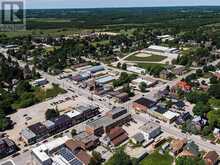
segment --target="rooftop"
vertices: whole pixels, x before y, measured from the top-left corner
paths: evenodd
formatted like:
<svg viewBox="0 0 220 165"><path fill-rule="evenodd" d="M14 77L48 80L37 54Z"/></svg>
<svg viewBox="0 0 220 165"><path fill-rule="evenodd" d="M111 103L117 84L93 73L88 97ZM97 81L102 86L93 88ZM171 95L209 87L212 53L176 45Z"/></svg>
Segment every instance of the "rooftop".
<svg viewBox="0 0 220 165"><path fill-rule="evenodd" d="M168 119L170 120L174 118L179 116L179 114L171 111L168 111L164 113L163 116Z"/></svg>
<svg viewBox="0 0 220 165"><path fill-rule="evenodd" d="M75 140L80 141L84 143L86 143L97 140L98 138L98 137L92 134L88 134L88 133L84 131L85 132L82 132L78 134L75 136L74 137Z"/></svg>
<svg viewBox="0 0 220 165"><path fill-rule="evenodd" d="M140 104L148 108L154 107L153 106L157 103L155 101L147 99L148 98L141 97L143 98L140 98L135 101L134 102L138 104Z"/></svg>
<svg viewBox="0 0 220 165"><path fill-rule="evenodd" d="M157 125L149 121L150 122L145 123L144 125L139 128L140 130L146 133L149 133L156 129L160 128L161 127Z"/></svg>
<svg viewBox="0 0 220 165"><path fill-rule="evenodd" d="M21 130L21 134L23 138L24 137L26 139L31 139L36 137L36 136L29 128L25 128Z"/></svg>
<svg viewBox="0 0 220 165"><path fill-rule="evenodd" d="M28 127L33 133L37 135L38 134L44 132L48 131L47 130L46 126L39 122L37 123L32 125Z"/></svg>

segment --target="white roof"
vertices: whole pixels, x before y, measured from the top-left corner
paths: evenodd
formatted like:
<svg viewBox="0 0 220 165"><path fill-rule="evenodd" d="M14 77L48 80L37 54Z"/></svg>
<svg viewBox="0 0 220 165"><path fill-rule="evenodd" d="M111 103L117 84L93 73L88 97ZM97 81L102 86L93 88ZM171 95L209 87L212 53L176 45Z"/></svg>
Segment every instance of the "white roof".
<svg viewBox="0 0 220 165"><path fill-rule="evenodd" d="M170 119L168 120L175 118L173 117L178 117L179 115L179 114L171 111L166 111L163 115L165 118Z"/></svg>
<svg viewBox="0 0 220 165"><path fill-rule="evenodd" d="M39 78L41 79L34 80L34 82L39 82L48 80L45 78Z"/></svg>
<svg viewBox="0 0 220 165"><path fill-rule="evenodd" d="M144 82L148 85L152 84L153 82L147 80L142 78L138 78L134 80L131 82L138 84L142 82Z"/></svg>
<svg viewBox="0 0 220 165"><path fill-rule="evenodd" d="M80 112L73 110L75 111L73 111L66 113L67 116L71 118L75 117L76 116L80 115Z"/></svg>
<svg viewBox="0 0 220 165"><path fill-rule="evenodd" d="M161 46L156 45L152 45L147 48L150 49L162 51L167 51L176 50L176 48L172 48Z"/></svg>
<svg viewBox="0 0 220 165"><path fill-rule="evenodd" d="M42 144L39 146L33 149L32 151L38 158L42 162L46 161L46 160L50 159L50 157L47 153L49 152L47 151L50 151L62 145L68 140L70 139L69 137L65 136L64 137L58 138L50 142L43 144Z"/></svg>
<svg viewBox="0 0 220 165"><path fill-rule="evenodd" d="M126 68L128 69L126 70L138 73L145 72L145 69L134 66L130 66Z"/></svg>

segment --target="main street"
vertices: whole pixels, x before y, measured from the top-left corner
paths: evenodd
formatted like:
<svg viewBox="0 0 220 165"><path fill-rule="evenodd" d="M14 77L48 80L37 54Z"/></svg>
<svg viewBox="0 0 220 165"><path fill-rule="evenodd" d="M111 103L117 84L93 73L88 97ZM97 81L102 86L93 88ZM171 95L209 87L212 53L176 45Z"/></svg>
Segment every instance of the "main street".
<svg viewBox="0 0 220 165"><path fill-rule="evenodd" d="M100 106L100 108L105 108L103 109L107 110L111 108L109 101L113 105L115 104L110 101L105 100L99 96L95 95L92 95L88 90L79 88L78 86L74 84L70 81L68 81L65 79L61 80L57 79L57 77L50 75L48 73L38 70L37 70L41 75L41 76L45 78L52 83L58 84L67 91L70 87L71 88L80 95L85 97L87 98L93 96L93 104ZM161 122L161 124L159 124L164 132L168 133L172 136L179 138L187 138L193 140L201 149L208 150L214 150L220 154L220 146L218 145L214 145L210 143L198 136L186 134L181 132L180 130L169 124ZM194 69L186 74L177 78L177 79L168 82L158 87L152 88L149 93L150 94L146 94L151 96L156 93L160 90L165 88L167 85L172 86L176 84L179 81L189 75L196 72L195 71ZM134 114L134 118L140 120L146 123L149 119L154 120L154 118L150 118L150 117L143 114L138 115ZM130 109L130 110L133 114L132 109L132 102L136 99L142 96L138 95L131 100L127 103L123 104L121 104L121 106L125 106ZM21 61L14 58L11 59L18 61L16 62L18 62L20 66L24 66L26 64L25 63ZM6 57L8 56L6 52L4 52L6 51L2 52ZM112 70L117 69L112 67L111 67Z"/></svg>

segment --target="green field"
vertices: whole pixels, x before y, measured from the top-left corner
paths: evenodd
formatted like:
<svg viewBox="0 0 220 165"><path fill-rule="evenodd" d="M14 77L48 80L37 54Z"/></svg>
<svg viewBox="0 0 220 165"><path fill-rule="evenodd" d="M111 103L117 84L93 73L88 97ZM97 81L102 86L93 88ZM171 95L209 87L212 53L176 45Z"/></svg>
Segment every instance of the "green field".
<svg viewBox="0 0 220 165"><path fill-rule="evenodd" d="M166 153L163 155L159 154L158 151L155 151L155 152L147 156L146 157L146 158L141 161L140 164L141 165L172 165L173 159L172 155L171 157L168 153Z"/></svg>
<svg viewBox="0 0 220 165"><path fill-rule="evenodd" d="M168 57L158 55L154 55L154 54L147 57L148 56L144 57L138 57L137 54L134 54L132 55L127 58L126 59L126 60L131 61L141 61L156 62L160 62Z"/></svg>

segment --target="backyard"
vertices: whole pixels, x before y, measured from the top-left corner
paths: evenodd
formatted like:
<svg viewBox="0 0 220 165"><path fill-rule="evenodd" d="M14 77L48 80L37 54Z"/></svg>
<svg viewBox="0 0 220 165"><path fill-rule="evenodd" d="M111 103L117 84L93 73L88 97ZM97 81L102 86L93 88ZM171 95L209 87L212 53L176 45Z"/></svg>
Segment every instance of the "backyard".
<svg viewBox="0 0 220 165"><path fill-rule="evenodd" d="M161 155L158 151L158 150L153 153L145 157L145 159L143 159L140 163L140 165L171 165L173 161L173 157L168 154L170 153L166 152L165 151L164 155Z"/></svg>

